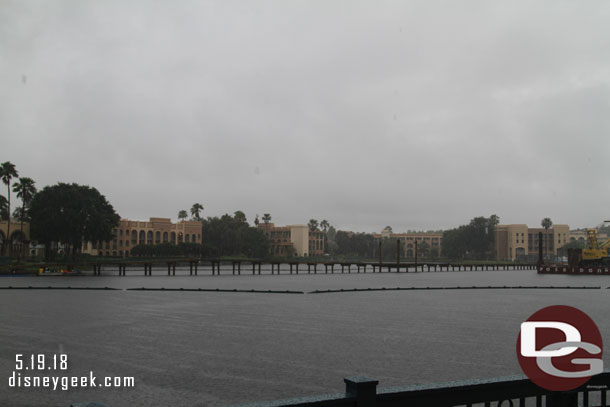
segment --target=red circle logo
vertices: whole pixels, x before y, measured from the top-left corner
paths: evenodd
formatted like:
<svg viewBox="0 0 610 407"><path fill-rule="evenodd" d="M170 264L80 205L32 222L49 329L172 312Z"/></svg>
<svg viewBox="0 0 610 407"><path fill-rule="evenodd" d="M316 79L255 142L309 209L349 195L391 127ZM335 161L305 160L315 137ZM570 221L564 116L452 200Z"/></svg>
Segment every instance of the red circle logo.
<svg viewBox="0 0 610 407"><path fill-rule="evenodd" d="M588 315L576 308L563 305L557 305L544 308L531 315L526 322L522 323L516 346L518 361L524 373L537 385L547 390L554 391L565 391L574 389L583 385L594 375L602 372L603 368L602 356L603 346L601 335L595 323Z"/></svg>

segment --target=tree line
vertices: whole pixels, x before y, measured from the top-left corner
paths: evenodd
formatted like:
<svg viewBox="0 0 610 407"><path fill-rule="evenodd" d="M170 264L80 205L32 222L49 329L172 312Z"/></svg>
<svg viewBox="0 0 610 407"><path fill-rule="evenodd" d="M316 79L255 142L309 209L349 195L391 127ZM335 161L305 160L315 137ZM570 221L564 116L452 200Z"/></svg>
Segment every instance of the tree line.
<svg viewBox="0 0 610 407"><path fill-rule="evenodd" d="M496 227L499 223L499 217L496 215L492 215L488 218L484 217L475 217L467 224L443 232L442 253L444 257L452 259L474 259L485 260L495 259L495 233Z"/></svg>
<svg viewBox="0 0 610 407"><path fill-rule="evenodd" d="M30 222L31 239L52 249L62 245L68 254L78 254L83 243L89 241L110 241L116 238L114 231L121 219L107 199L94 187L65 183L47 186L38 192L33 178L20 177L16 168L11 162L5 162L0 165L0 179L7 188L7 196L0 195L0 219L7 221L7 239L15 233L10 232L15 226L10 218L17 219L23 232L23 222ZM203 205L195 202L190 209L191 220L202 222L202 244L191 243L147 245L136 245L131 250L131 256L197 256L214 257L233 256L257 258L268 257L270 250L270 243L264 231L259 226L259 215L255 217L254 226L250 226L243 211L237 211L232 215L226 214L219 217L202 218ZM441 257L451 259L495 259L495 229L499 222L499 216L493 215L487 217L475 217L467 224L443 232ZM373 234L338 231L326 220L310 219L308 226L311 231L321 231L324 237L326 253L339 257L377 259L380 253L379 241ZM403 243L398 245L395 237L381 239L381 256L385 259L395 259L397 246L402 259L408 256ZM418 258L435 258L440 254L425 242L419 241ZM21 205L12 211L12 192L21 201ZM550 218L544 218L540 224L548 232L552 224ZM187 210L180 210L177 218L183 221L188 218ZM265 224L269 224L273 218L266 212L261 219ZM2 249L5 255L8 244L3 244ZM582 243L569 243L571 247Z"/></svg>
<svg viewBox="0 0 610 407"><path fill-rule="evenodd" d="M398 254L402 258L415 258L415 247L410 251L406 251L405 244L415 241L405 241L395 237L391 237L381 238L369 233L357 233L341 231L336 231L333 238L329 238L329 254L347 258L372 259L378 259L381 251L381 256L384 261L393 261ZM422 240L417 242L417 256L420 258L427 258L431 259L439 257L439 253L426 242Z"/></svg>

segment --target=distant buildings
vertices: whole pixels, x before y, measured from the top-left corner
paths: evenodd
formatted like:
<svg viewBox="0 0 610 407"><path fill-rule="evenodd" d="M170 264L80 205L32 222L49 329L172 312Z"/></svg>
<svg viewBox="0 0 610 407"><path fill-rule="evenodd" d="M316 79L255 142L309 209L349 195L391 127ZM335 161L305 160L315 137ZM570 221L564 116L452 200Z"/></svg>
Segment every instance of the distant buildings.
<svg viewBox="0 0 610 407"><path fill-rule="evenodd" d="M317 230L311 231L307 225L298 225L276 226L272 223L259 223L258 228L262 230L269 240L270 248L270 254L273 256L282 256L286 257L299 256L316 256L323 255L325 251L325 245L324 232Z"/></svg>
<svg viewBox="0 0 610 407"><path fill-rule="evenodd" d="M146 244L150 245L164 243L178 244L183 242L188 243L202 243L202 225L201 221L183 221L176 223L172 223L170 218L150 218L149 221L136 221L125 219L121 219L118 227L114 229L114 240L107 242L83 242L82 253L93 255L128 257L132 248L139 244Z"/></svg>
<svg viewBox="0 0 610 407"><path fill-rule="evenodd" d="M0 221L0 256L5 255L16 255L21 251L23 256L27 256L28 249L28 245L22 243L30 241L30 226L28 222L23 222L23 232L21 228L22 224L19 220L11 219L10 232L11 236L10 240L7 235L8 231L8 221L4 220ZM8 246L9 239L12 243L11 247Z"/></svg>
<svg viewBox="0 0 610 407"><path fill-rule="evenodd" d="M417 242L418 248L418 256L428 255L432 257L439 257L441 253L443 233L441 232L420 232L398 233L393 233L391 228L385 227L380 234L373 234L374 239L392 238L400 240L403 244L406 257L415 257L415 242Z"/></svg>
<svg viewBox="0 0 610 407"><path fill-rule="evenodd" d="M577 241L583 243L581 244L585 244L587 239L587 229L577 229L575 230L571 230L569 233L569 240L570 242ZM598 240L603 241L607 240L609 236L605 233L601 233L597 232L597 236Z"/></svg>
<svg viewBox="0 0 610 407"><path fill-rule="evenodd" d="M533 260L537 259L539 247L539 233L542 232L543 255L547 255L556 256L559 249L569 242L570 234L569 225L553 225L548 231L543 228L530 228L524 224L512 224L510 225L498 225L496 228L496 237L495 241L496 249L496 255L498 260L511 260L526 259Z"/></svg>

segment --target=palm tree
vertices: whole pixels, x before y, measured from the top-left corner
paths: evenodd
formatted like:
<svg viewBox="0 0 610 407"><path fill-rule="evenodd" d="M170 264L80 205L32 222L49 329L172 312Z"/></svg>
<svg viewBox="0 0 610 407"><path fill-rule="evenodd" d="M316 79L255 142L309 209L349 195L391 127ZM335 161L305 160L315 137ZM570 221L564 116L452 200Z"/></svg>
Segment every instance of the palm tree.
<svg viewBox="0 0 610 407"><path fill-rule="evenodd" d="M308 226L311 232L316 231L318 228L318 221L314 219L310 219Z"/></svg>
<svg viewBox="0 0 610 407"><path fill-rule="evenodd" d="M5 185L7 185L7 189L8 193L7 198L7 207L9 215L7 221L7 239L10 247L10 193L11 179L19 176L15 167L16 166L8 161L0 164L0 178Z"/></svg>
<svg viewBox="0 0 610 407"><path fill-rule="evenodd" d="M263 222L266 224L270 223L270 222L272 218L270 214L269 213L265 213L262 218Z"/></svg>
<svg viewBox="0 0 610 407"><path fill-rule="evenodd" d="M3 220L7 218L8 216L8 202L6 198L4 196L0 195L0 220Z"/></svg>
<svg viewBox="0 0 610 407"><path fill-rule="evenodd" d="M204 207L199 203L194 203L190 210L192 218L195 220L201 220L200 215L200 211L204 210Z"/></svg>
<svg viewBox="0 0 610 407"><path fill-rule="evenodd" d="M320 222L320 226L323 230L323 241L325 254L327 251L327 242L326 244L327 237L326 232L330 225L328 221L324 219Z"/></svg>
<svg viewBox="0 0 610 407"><path fill-rule="evenodd" d="M314 250L314 246L315 244L312 238L312 233L316 231L318 228L318 221L314 219L310 219L308 226L310 231L309 244L309 252L310 256L313 255Z"/></svg>
<svg viewBox="0 0 610 407"><path fill-rule="evenodd" d="M542 219L541 224L541 226L545 229L546 241L544 245L544 249L545 253L544 252L545 257L547 256L548 238L548 231L551 227L553 223L551 219L547 217L547 218Z"/></svg>
<svg viewBox="0 0 610 407"><path fill-rule="evenodd" d="M29 203L37 191L34 180L28 177L21 177L18 182L13 185L13 190L17 195L17 197L21 199L22 203L21 210L21 232L23 236L23 226L24 220L26 216L25 212L27 208Z"/></svg>
<svg viewBox="0 0 610 407"><path fill-rule="evenodd" d="M322 228L325 233L327 229L327 228L331 227L330 226L329 222L326 220L322 220L320 223L320 227Z"/></svg>
<svg viewBox="0 0 610 407"><path fill-rule="evenodd" d="M183 221L188 217L187 211L185 210L180 210L178 213L178 218Z"/></svg>

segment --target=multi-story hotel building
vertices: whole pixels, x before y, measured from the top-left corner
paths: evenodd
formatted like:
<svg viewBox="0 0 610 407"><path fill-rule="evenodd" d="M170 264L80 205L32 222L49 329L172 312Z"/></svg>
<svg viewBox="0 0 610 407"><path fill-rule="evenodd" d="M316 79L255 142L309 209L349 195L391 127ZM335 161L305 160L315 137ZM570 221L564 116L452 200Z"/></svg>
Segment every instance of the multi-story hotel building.
<svg viewBox="0 0 610 407"><path fill-rule="evenodd" d="M307 225L298 225L276 226L272 223L260 223L258 226L265 234L269 240L270 246L270 254L274 256L310 256L323 255L325 250L324 232L317 230L311 231Z"/></svg>
<svg viewBox="0 0 610 407"><path fill-rule="evenodd" d="M418 248L418 255L422 257L422 249L426 247L421 243L426 243L428 252L428 254L436 257L440 256L441 252L443 234L436 232L420 232L398 233L392 233L391 228L385 227L380 234L373 234L374 239L392 238L400 240L403 243L405 255L410 258L415 257L415 242L417 242Z"/></svg>
<svg viewBox="0 0 610 407"><path fill-rule="evenodd" d="M84 242L82 249L82 253L96 255L128 257L132 248L139 244L154 244L167 243L176 244L184 242L187 243L202 243L202 221L181 221L177 223L172 223L170 218L150 218L149 221L136 221L125 219L121 219L118 227L114 229L114 240L106 242Z"/></svg>
<svg viewBox="0 0 610 407"><path fill-rule="evenodd" d="M570 233L568 225L553 225L548 231L543 228L530 228L524 224L512 224L510 225L497 225L495 242L496 248L496 255L498 260L534 259L538 256L539 244L539 233L542 232L543 255L549 255L556 256L559 249L569 242Z"/></svg>

